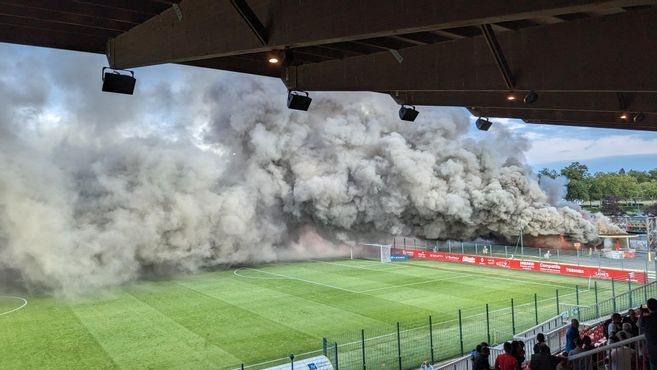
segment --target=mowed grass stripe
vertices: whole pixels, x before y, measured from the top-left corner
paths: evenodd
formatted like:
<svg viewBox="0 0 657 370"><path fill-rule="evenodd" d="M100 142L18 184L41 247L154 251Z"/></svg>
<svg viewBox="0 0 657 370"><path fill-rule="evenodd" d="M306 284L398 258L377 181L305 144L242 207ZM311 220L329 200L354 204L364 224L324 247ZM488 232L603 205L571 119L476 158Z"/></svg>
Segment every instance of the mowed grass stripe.
<svg viewBox="0 0 657 370"><path fill-rule="evenodd" d="M276 280L264 282L271 285L272 289L283 290L288 293L306 299L310 301L333 306L345 311L363 315L371 319L380 321L384 323L393 324L401 317L426 317L434 311L424 308L414 306L377 296L363 293L354 293L311 284L298 280ZM304 264L293 269L280 266L269 266L267 267L280 274L294 277L309 276L303 273L299 273L299 269L303 271L309 267ZM339 275L334 275L331 282L336 285L340 285Z"/></svg>
<svg viewBox="0 0 657 370"><path fill-rule="evenodd" d="M0 318L0 367L10 369L39 369L43 368L60 369L68 369L72 367L95 369L110 369L117 368L112 359L78 320L68 306L64 303L50 299L28 298L29 303L25 308Z"/></svg>
<svg viewBox="0 0 657 370"><path fill-rule="evenodd" d="M322 330L336 322L349 326L369 321L371 325L384 325L385 323L378 320L374 320L358 313L345 311L331 304L319 303L302 296L290 294L288 289L290 281L253 280L236 277L229 282L224 280L221 285L214 282L194 283L195 289L230 302L267 317L275 321L281 321L286 325L311 334L316 338L321 339ZM320 293L329 296L336 293L332 290L328 289ZM254 292L246 301L244 291ZM303 288L308 290L308 285Z"/></svg>
<svg viewBox="0 0 657 370"><path fill-rule="evenodd" d="M424 271L421 275L414 273L415 278L408 279L395 276L395 272L385 273L379 283L394 282L405 283L416 279L420 276L425 279L439 277L436 282L431 281L407 287L401 286L395 290L395 285L389 284L387 288L377 294L376 291L370 293L382 299L426 309L431 303L436 305L430 308L434 312L445 314L449 317L453 317L454 308L449 305L440 305L440 303L458 298L462 303L463 310L467 315L471 312L482 312L482 301L507 307L511 304L508 299L500 300L499 297L506 295L511 291L520 296L526 295L527 302L533 298L533 294L537 289L536 285L544 285L562 287L562 294L566 293L565 287L569 286L574 293L574 285L550 282L528 282L524 285L519 285L520 280L496 276L499 269L486 268L488 272L473 276L469 273L456 273L449 269L435 267ZM360 276L369 281L376 281L380 273L354 268L348 268L350 261L343 261L328 274L318 273L317 269L313 269L307 264L299 264L295 270L294 278L306 278L332 276L331 282L340 288L340 275L350 275L350 279ZM487 280L495 280L489 284L483 285L480 279L481 275L485 276ZM463 278L457 281L451 281L455 274ZM466 297L461 296L463 291L473 293ZM280 271L280 266L270 266L276 271ZM305 270L308 274L299 272L299 268ZM381 262L369 262L375 265ZM362 291L363 295L371 292ZM518 303L525 303L522 299ZM335 263L327 263L335 266Z"/></svg>
<svg viewBox="0 0 657 370"><path fill-rule="evenodd" d="M283 338L293 343L303 343L304 347L312 343L317 346L317 339L306 334L268 319L249 310L247 305L236 305L224 299L206 294L193 285L187 282L173 282L163 286L159 285L149 292L142 289L134 292L139 299L157 309L190 330L206 338L209 343L217 346L241 359L241 361L232 361L225 359L217 364L223 366L238 366L242 362L252 363L277 357L285 356L288 352L289 344ZM254 352L253 342L260 343L266 343L266 345Z"/></svg>
<svg viewBox="0 0 657 370"><path fill-rule="evenodd" d="M127 292L97 303L83 303L71 306L77 317L98 340L104 349L121 368L212 368L217 363L228 359L239 362L237 358L222 350L213 346L208 346L203 338L191 332L160 312Z"/></svg>
<svg viewBox="0 0 657 370"><path fill-rule="evenodd" d="M287 343L283 350L264 358L255 358L248 362L258 362L271 358L284 357L291 352L299 353L314 350L321 348L321 339L323 335L343 333L345 327L358 327L365 325L372 327L383 327L386 323L363 316L359 314L342 310L331 305L327 305L315 302L306 298L288 294L281 296L276 288L273 292L276 298L272 299L265 296L260 296L256 299L252 299L249 304L240 306L249 311L253 312L255 316L261 316L286 326L292 330L308 335L308 340L303 342L297 341L295 346L289 345L295 341L287 336L280 336L280 340ZM231 290L217 288L217 285L201 285L195 284L194 289L203 292L208 295L218 297L223 300L238 301L243 297L243 293L252 284L266 284L266 281L241 280L236 277L236 281L230 283ZM225 288L226 282L220 285Z"/></svg>

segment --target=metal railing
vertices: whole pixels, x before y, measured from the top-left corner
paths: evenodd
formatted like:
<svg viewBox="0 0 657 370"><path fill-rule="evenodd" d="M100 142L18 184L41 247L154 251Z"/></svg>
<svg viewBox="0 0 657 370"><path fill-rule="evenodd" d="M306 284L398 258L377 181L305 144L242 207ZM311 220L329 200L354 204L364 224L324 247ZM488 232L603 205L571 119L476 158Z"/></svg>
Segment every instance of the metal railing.
<svg viewBox="0 0 657 370"><path fill-rule="evenodd" d="M513 336L514 340L518 340L525 341L530 339L540 333L544 333L563 326L566 322L567 317L566 313L562 313L547 320L524 331Z"/></svg>
<svg viewBox="0 0 657 370"><path fill-rule="evenodd" d="M620 370L645 369L644 363L645 343L646 343L644 334L639 336L617 342L610 345L606 345L584 352L568 356L568 360L574 370L592 370L600 368L607 368L611 370Z"/></svg>
<svg viewBox="0 0 657 370"><path fill-rule="evenodd" d="M473 370L473 362L470 356L463 356L458 358L435 365L434 368L436 370Z"/></svg>

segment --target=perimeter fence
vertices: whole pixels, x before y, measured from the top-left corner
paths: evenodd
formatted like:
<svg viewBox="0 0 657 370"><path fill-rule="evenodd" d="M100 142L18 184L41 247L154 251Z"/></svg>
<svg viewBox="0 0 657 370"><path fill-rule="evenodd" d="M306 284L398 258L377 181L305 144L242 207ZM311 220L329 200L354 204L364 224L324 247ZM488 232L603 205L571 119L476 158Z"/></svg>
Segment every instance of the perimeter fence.
<svg viewBox="0 0 657 370"><path fill-rule="evenodd" d="M653 278L657 267L657 258L652 251L644 250L633 250L632 254L619 251L605 251L598 249L586 247L579 249L540 248L528 247L521 245L507 245L482 242L469 242L424 240L413 238L395 237L392 241L393 247L399 249L415 249L429 251L502 258L514 258L524 260L546 261L596 267L605 267L617 269L624 271L628 270L645 272Z"/></svg>
<svg viewBox="0 0 657 370"><path fill-rule="evenodd" d="M537 295L515 298L504 304L499 303L488 304L484 307L458 310L451 315L444 315L439 318L430 316L419 320L401 321L394 324L360 329L337 337L323 339L323 354L329 358L335 369L416 369L425 360L434 363L464 355L481 342L498 343L510 340L517 334L531 329L540 323L576 318L582 321L592 320L632 308L652 297L657 297L657 282L641 285L631 283L605 282L602 288L596 280L590 289L577 286L571 291L555 290L553 297Z"/></svg>

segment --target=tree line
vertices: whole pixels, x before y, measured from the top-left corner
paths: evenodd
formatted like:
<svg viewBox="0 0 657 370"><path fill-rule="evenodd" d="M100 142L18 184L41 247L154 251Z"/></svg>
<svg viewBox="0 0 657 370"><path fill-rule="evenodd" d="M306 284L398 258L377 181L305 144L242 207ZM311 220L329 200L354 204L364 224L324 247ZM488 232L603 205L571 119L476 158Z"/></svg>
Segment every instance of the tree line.
<svg viewBox="0 0 657 370"><path fill-rule="evenodd" d="M566 177L569 181L567 188L566 200L582 202L600 201L603 208L610 203L617 203L621 201L628 203L639 201L645 201L654 202L657 198L657 169L645 171L630 170L626 171L622 168L616 172L597 172L591 175L588 168L585 164L574 162L558 171L553 169L544 168L539 171L539 177L546 176L554 179L560 176ZM623 213L616 209L611 209L604 213L614 214ZM657 208L656 205L648 208Z"/></svg>

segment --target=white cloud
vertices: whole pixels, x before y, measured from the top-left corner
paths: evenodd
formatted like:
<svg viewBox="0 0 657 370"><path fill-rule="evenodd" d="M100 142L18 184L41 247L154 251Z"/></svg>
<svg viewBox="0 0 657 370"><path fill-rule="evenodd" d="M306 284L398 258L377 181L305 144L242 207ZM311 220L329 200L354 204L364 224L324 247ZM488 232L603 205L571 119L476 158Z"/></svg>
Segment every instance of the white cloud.
<svg viewBox="0 0 657 370"><path fill-rule="evenodd" d="M560 137L553 136L532 140L530 149L526 154L528 161L532 164L551 163L549 162L586 160L591 159L614 156L637 155L657 155L657 137L651 137L647 138L640 134L612 135L594 138L584 138L566 137L562 131Z"/></svg>

